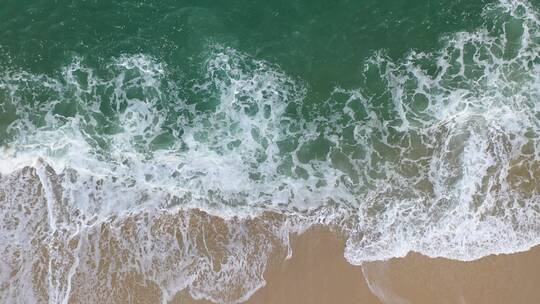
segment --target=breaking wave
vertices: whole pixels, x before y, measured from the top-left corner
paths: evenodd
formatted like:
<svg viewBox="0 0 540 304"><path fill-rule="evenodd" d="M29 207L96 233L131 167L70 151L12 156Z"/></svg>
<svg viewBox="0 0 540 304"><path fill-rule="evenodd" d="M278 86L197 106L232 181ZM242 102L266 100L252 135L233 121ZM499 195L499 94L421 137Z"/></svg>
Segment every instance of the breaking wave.
<svg viewBox="0 0 540 304"><path fill-rule="evenodd" d="M335 88L327 101L315 103L308 99L309 85L288 75L275 65L224 46L211 46L200 66L196 80L182 80L165 63L144 54L121 56L95 68L78 57L53 75L40 75L6 68L0 78L0 120L9 124L1 134L0 173L0 250L7 258L0 264L2 301L40 301L67 302L71 297L107 301L124 295L104 292L121 281L155 287L163 302L185 289L194 297L229 302L241 301L264 284L263 273L272 251L288 249L288 236L318 223L338 228L347 238L345 257L353 264L401 256L412 250L429 255L469 261L489 254L518 252L540 243L540 106L540 22L537 11L526 2L502 0L483 9L484 25L472 32L455 33L441 39L442 48L433 52L410 51L402 60L392 60L381 51L373 55L364 66L362 83L355 90ZM73 281L89 282L72 291ZM102 287L103 293L91 292Z"/></svg>

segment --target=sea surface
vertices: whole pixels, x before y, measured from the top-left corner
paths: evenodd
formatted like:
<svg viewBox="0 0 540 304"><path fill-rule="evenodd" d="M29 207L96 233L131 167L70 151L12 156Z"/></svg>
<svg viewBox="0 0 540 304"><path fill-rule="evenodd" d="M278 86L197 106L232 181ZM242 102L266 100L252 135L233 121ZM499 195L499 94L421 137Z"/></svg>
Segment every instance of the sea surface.
<svg viewBox="0 0 540 304"><path fill-rule="evenodd" d="M289 235L321 223L339 230L347 239L344 257L352 264L404 256L411 250L433 257L472 260L491 254L518 252L540 243L540 2L515 0L484 1L312 0L266 1L106 0L3 0L0 4L0 257L0 303L112 302L120 292L114 287L123 280L154 285L164 303L183 290L195 298L234 303L245 299L265 283L262 274L271 251L278 247L288 248Z"/></svg>

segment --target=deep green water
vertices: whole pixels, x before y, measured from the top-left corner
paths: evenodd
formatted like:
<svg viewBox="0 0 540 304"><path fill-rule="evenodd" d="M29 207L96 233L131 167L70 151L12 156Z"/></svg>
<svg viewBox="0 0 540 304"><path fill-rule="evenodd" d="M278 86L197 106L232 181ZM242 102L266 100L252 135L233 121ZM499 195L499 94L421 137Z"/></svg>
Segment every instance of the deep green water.
<svg viewBox="0 0 540 304"><path fill-rule="evenodd" d="M53 73L61 66L70 62L74 56L84 57L92 67L99 68L100 64L120 55L144 53L166 63L184 77L192 77L203 53L213 44L219 44L278 65L288 74L305 80L313 92L325 94L336 86L355 88L360 84L362 64L374 52L383 50L393 58L399 58L412 49L428 51L441 46L441 39L446 35L473 29L483 23L479 16L487 1L398 1L394 0L372 1L136 1L16 1L6 0L1 3L0 39L2 48L2 62L8 66L41 73Z"/></svg>
<svg viewBox="0 0 540 304"><path fill-rule="evenodd" d="M197 110L211 110L220 102L192 91L192 84L205 81L202 71L209 55L216 47L231 48L246 56L265 61L300 83L306 90L302 105L289 109L288 114L295 120L297 115L309 122L335 114L335 109L345 106L342 100L330 109L325 104L335 88L353 89L379 82L379 77L364 73L366 59L379 52L397 60L412 50L428 52L441 47L447 36L459 31L470 31L482 24L483 20L479 16L487 1L427 1L403 2L387 1L273 1L269 2L231 1L225 3L214 1L124 1L4 1L0 9L0 64L4 70L42 74L57 78L60 71L76 58L98 75L110 74L110 62L118 57L143 54L167 66L167 81L175 82L181 87L180 92L166 92L160 103L175 103L180 99L197 106ZM0 116L0 143L10 142L9 124L18 118L11 113L13 108L8 105ZM72 96L55 109L53 114L71 117L86 109L77 108ZM31 103L45 104L55 102L57 97L42 89L33 89ZM110 92L97 92L86 98L103 99L102 108L110 108ZM384 96L377 101L388 112L394 107L390 96ZM179 127L165 124L166 134ZM385 87L379 87L372 94L385 94ZM328 145L322 144L319 154L328 151ZM178 118L175 114L168 114L169 120ZM107 126L103 129L117 128L117 126ZM12 94L5 91L0 92L6 95ZM101 133L107 130L91 131Z"/></svg>

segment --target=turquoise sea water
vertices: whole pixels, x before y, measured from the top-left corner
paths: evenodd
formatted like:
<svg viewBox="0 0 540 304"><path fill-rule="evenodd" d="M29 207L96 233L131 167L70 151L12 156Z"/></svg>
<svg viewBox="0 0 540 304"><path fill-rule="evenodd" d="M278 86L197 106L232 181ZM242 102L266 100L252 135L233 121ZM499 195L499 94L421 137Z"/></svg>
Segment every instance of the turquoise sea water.
<svg viewBox="0 0 540 304"><path fill-rule="evenodd" d="M341 226L348 239L345 257L352 263L402 256L412 249L428 255L470 260L492 253L515 252L540 243L540 149L540 3L514 0L486 1L180 1L3 1L0 5L0 170L1 174L0 249L14 260L0 265L0 270L31 267L32 255L21 259L19 251L30 250L33 238L65 244L90 233L95 227L142 214L169 214L198 207L224 218L255 216L266 210L281 213L289 220L272 233L282 236L317 223ZM23 278L0 291L0 300L34 299L23 291ZM90 236L78 248L67 273L82 273L79 260L91 255ZM176 270L168 277L151 277L171 295L170 282L186 281L193 272ZM71 276L49 286L49 297L69 298ZM239 280L248 294L260 284L261 267ZM42 213L25 212L23 203L41 195L44 201ZM36 238L26 228L46 217L48 227ZM229 264L228 272L240 277L236 265L247 257L238 254ZM40 186L37 192L25 191L33 177ZM159 263L144 270L145 274L164 271ZM197 296L211 298L209 290L199 286ZM166 244L164 236L155 236L149 244ZM66 258L60 250L52 248L50 255ZM148 250L157 256L164 253L151 246ZM140 220L138 228L150 225L148 219ZM26 178L22 170L35 170Z"/></svg>

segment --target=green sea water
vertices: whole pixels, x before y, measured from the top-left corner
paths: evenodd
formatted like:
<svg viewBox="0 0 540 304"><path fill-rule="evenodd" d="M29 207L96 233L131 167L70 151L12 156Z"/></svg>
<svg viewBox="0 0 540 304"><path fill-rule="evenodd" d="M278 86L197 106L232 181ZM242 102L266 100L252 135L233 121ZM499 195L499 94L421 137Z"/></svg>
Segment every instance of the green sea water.
<svg viewBox="0 0 540 304"><path fill-rule="evenodd" d="M97 227L141 214L166 214L199 208L226 218L256 216L267 210L282 214L287 220L279 230L280 237L317 223L338 225L347 238L346 258L352 263L391 258L414 250L428 255L470 260L490 254L520 251L540 243L540 102L540 2L515 0L483 1L382 0L334 1L119 1L3 0L0 7L0 201L8 202L0 212L0 248L15 259L30 241L17 235L28 224L47 218L47 230L39 240L60 238L64 243ZM19 201L45 196L46 213L24 213ZM261 281L260 268L252 268L240 281L253 290ZM42 190L24 195L29 178L25 170L33 170ZM239 277L243 256L239 253L226 269ZM23 283L13 285L0 300L10 302ZM67 298L65 284L60 282L55 294ZM146 244L167 244L167 238L156 237ZM151 247L156 257L171 246ZM150 220L146 217L137 223L143 232ZM180 278L151 278L155 281L178 282ZM208 290L199 286L201 297L209 298ZM207 272L222 276L225 269ZM17 267L32 267L24 260ZM82 244L80 258L88 253Z"/></svg>
<svg viewBox="0 0 540 304"><path fill-rule="evenodd" d="M445 37L459 31L469 31L482 24L483 20L479 17L487 1L403 2L393 1L365 2L346 1L338 2L291 1L263 3L240 1L221 3L213 1L144 1L140 2L102 1L7 1L2 4L0 31L0 63L4 70L26 72L54 77L76 58L99 75L109 73L111 60L123 56L143 54L167 66L167 81L177 82L184 90L161 103L174 103L180 98L204 111L216 106L216 102L191 90L191 84L205 80L201 73L210 52L217 47L231 48L244 55L276 66L290 77L302 83L306 90L301 106L291 110L293 118L297 115L309 122L332 115L331 110L324 105L335 88L353 89L376 83L380 78L363 73L366 60L379 51L396 60L412 50L432 51L444 45ZM9 143L9 125L17 118L7 105L0 117L1 134L0 143ZM55 108L54 114L70 117L86 109L76 108L72 99ZM43 90L35 88L33 103L53 103L56 98ZM109 92L96 92L94 98L105 99L101 107L109 108ZM390 112L393 104L389 96L383 96L378 102ZM329 148L324 144L313 154L324 154ZM106 132L107 126L98 126L97 133ZM166 133L177 126L164 126ZM384 87L373 94L384 94ZM337 107L344 107L343 101L338 101Z"/></svg>
<svg viewBox="0 0 540 304"><path fill-rule="evenodd" d="M83 56L98 66L100 61L123 54L146 53L188 73L189 64L194 63L209 46L218 43L279 65L288 73L305 79L317 90L338 85L358 86L362 62L375 51L383 49L396 59L411 49L430 50L436 48L444 35L475 28L482 22L478 17L487 1L424 1L404 2L388 1L277 1L269 2L235 1L224 3L208 1L6 1L2 3L1 18L3 61L18 67L28 68L35 72L51 73L70 60L74 55Z"/></svg>

